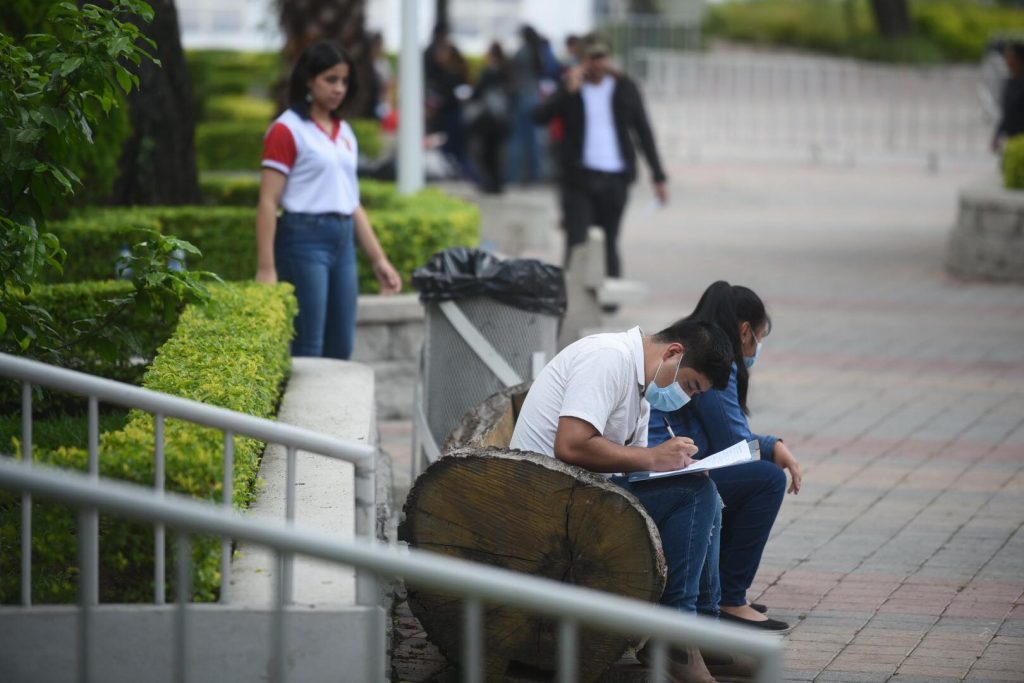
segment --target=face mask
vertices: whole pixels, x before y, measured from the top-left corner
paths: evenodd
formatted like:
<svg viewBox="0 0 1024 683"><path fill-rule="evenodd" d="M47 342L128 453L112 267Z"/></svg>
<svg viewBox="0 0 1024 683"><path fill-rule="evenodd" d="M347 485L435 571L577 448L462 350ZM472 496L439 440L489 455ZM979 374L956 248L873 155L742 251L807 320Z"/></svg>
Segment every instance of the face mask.
<svg viewBox="0 0 1024 683"><path fill-rule="evenodd" d="M646 389L645 397L653 408L663 412L670 412L680 409L689 402L690 398L682 389L676 380L681 362L682 356L681 354L675 372L669 384L664 387L657 387L656 378L662 366L663 360L659 365L654 378Z"/></svg>
<svg viewBox="0 0 1024 683"><path fill-rule="evenodd" d="M756 335L754 335L752 330L752 334L756 342L756 348L754 356L745 356L744 359L745 365L747 369L753 368L759 357L763 346L762 342L757 340Z"/></svg>

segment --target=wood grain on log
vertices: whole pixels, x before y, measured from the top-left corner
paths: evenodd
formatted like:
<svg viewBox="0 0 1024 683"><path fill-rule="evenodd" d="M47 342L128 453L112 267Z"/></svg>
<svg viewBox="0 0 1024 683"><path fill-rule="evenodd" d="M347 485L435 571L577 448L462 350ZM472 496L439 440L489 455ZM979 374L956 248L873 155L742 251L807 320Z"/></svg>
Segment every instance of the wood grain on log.
<svg viewBox="0 0 1024 683"><path fill-rule="evenodd" d="M540 454L489 447L463 447L451 451L430 466L414 484L405 506L399 537L418 548L652 602L658 601L665 584L666 566L655 524L632 495L603 477ZM554 671L556 664L556 623L506 606L485 606L485 657L488 680L502 680L518 667L539 671ZM409 604L434 643L451 658L459 660L463 602L458 597L424 591L409 585ZM580 629L580 680L592 680L620 657L630 642L622 636Z"/></svg>

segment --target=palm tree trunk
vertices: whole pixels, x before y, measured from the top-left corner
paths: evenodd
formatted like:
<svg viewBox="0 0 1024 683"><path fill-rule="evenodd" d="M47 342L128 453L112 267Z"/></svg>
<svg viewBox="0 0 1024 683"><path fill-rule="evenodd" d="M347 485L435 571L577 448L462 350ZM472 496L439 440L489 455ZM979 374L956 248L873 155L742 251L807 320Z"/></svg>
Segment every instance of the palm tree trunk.
<svg viewBox="0 0 1024 683"><path fill-rule="evenodd" d="M304 49L315 42L322 40L334 40L347 51L355 63L356 79L361 85L357 93L345 103L346 115L356 117L372 115L373 105L370 85L374 76L368 35L365 29L365 0L276 0L279 11L279 21L286 38L284 50L284 72L276 90L279 104L283 110L287 105L287 80L293 66Z"/></svg>

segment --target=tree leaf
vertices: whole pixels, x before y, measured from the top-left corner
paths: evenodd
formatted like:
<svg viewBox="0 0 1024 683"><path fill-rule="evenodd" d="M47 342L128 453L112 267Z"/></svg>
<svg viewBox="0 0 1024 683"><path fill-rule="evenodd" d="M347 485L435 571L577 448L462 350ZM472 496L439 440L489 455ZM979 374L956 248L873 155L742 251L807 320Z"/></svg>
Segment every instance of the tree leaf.
<svg viewBox="0 0 1024 683"><path fill-rule="evenodd" d="M84 61L82 57L78 57L76 56L64 61L59 72L61 76L66 77L78 69Z"/></svg>

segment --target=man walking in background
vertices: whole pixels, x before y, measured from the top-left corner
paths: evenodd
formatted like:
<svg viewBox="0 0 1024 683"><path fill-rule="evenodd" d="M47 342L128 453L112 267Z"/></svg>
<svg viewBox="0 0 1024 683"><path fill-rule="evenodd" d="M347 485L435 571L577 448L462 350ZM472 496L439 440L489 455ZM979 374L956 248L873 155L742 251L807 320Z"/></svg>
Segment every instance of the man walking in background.
<svg viewBox="0 0 1024 683"><path fill-rule="evenodd" d="M561 183L563 222L566 232L566 265L572 246L584 242L590 225L600 225L606 236L606 274L611 277L620 277L621 267L617 244L619 227L628 196L629 185L637 178L635 136L651 170L658 200L664 204L667 200L666 178L639 90L629 77L612 69L609 43L596 32L582 38L581 65L569 68L558 91L534 110L534 120L542 125L559 116L564 121L565 137L561 145Z"/></svg>

